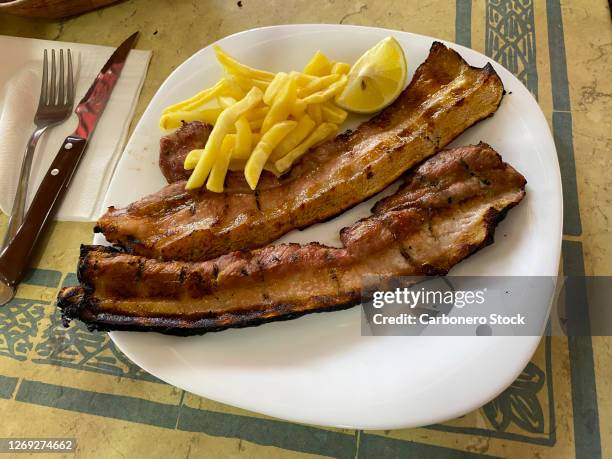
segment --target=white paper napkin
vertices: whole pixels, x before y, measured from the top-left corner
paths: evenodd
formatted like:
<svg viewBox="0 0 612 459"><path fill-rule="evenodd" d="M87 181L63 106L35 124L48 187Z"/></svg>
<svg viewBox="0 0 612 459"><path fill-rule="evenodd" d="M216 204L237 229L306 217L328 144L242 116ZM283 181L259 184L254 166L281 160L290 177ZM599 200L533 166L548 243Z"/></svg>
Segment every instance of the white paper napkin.
<svg viewBox="0 0 612 459"><path fill-rule="evenodd" d="M6 214L10 213L17 186L21 164L27 142L34 128L33 119L37 108L41 82L43 49L71 49L75 66L76 97L75 106L85 93L115 48L90 45L0 36L0 48L2 55L0 70L0 209ZM59 220L85 221L97 218L102 211L101 204L116 165L124 146L128 130L151 56L151 51L132 50L104 112L89 142L88 147L55 218ZM30 202L65 137L73 132L78 124L74 113L63 124L48 129L39 142L34 158L28 193L28 203Z"/></svg>

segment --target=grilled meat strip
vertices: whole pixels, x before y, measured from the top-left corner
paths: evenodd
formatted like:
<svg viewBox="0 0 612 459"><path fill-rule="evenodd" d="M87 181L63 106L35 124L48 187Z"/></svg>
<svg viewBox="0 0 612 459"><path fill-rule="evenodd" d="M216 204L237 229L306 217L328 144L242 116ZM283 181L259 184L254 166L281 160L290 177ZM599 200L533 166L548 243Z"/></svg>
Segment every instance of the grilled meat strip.
<svg viewBox="0 0 612 459"><path fill-rule="evenodd" d="M411 83L391 106L352 132L347 132L317 147L305 156L282 179L266 180L254 193L243 183L229 183L225 193L212 193L203 189L189 192L184 189L185 182L177 182L122 209L111 208L98 222L96 231L103 233L108 241L121 246L131 253L164 260L203 261L232 251L263 246L293 229L305 227L329 219L377 193L392 183L404 172L441 149L470 126L495 112L503 96L503 85L490 64L481 69L471 67L454 51L437 42L432 45L428 58L417 70Z"/></svg>
<svg viewBox="0 0 612 459"><path fill-rule="evenodd" d="M373 210L373 215L341 230L342 248L328 247L317 243L273 245L251 251L237 251L206 262L166 262L123 253L113 248L83 245L78 271L80 286L64 288L60 293L58 303L66 324L71 319L81 319L90 329L155 331L181 335L199 334L234 327L251 326L270 321L291 319L308 313L347 308L359 302L365 277L443 275L453 266L479 249L493 242L494 228L510 208L519 203L524 195L525 179L490 147L483 143L444 151L426 161L406 176L403 186L393 195L378 202Z"/></svg>

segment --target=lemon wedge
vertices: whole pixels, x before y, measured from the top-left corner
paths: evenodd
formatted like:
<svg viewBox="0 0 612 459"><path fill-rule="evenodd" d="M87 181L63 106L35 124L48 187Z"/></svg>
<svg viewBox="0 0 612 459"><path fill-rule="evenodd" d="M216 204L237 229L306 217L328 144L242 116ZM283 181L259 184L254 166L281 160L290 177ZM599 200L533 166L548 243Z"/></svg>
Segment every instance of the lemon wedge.
<svg viewBox="0 0 612 459"><path fill-rule="evenodd" d="M406 59L402 48L395 38L390 36L382 40L363 54L350 69L346 86L341 93L336 96L335 101L337 105L348 111L367 114L379 111L394 101L404 88L407 72Z"/></svg>

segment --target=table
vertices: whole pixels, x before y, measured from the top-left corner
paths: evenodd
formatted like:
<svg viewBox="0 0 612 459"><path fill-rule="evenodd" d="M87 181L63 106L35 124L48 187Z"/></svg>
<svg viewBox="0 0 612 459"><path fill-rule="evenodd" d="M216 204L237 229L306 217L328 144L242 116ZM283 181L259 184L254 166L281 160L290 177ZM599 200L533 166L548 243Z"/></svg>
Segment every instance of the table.
<svg viewBox="0 0 612 459"><path fill-rule="evenodd" d="M441 457L486 456L523 457L595 457L612 455L612 380L612 340L608 337L545 337L518 381L491 403L456 420L421 428L387 431L359 431L292 424L203 399L163 383L133 365L104 334L93 334L80 327L62 328L53 303L59 287L74 282L78 242L90 242L93 223L54 222L33 264L33 269L11 305L0 310L0 411L3 415L0 437L76 437L79 457L234 457L290 457L313 456L352 457ZM564 188L563 270L567 275L612 275L612 203L610 196L612 163L609 113L612 109L612 25L606 0L499 0L413 1L321 0L168 1L130 0L74 18L60 21L32 20L0 15L0 34L115 46L135 30L142 32L137 47L153 50L153 58L136 112L135 122L165 77L192 53L222 37L248 28L287 23L340 23L379 26L434 36L469 46L498 60L516 74L537 98L549 121L558 149ZM1 215L0 234L6 229L7 218Z"/></svg>

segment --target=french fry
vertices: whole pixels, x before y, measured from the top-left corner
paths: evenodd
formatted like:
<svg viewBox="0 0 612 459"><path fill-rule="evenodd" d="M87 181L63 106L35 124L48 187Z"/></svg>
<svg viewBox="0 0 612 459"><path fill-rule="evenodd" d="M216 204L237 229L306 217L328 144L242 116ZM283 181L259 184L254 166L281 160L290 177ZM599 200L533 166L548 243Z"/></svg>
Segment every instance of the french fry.
<svg viewBox="0 0 612 459"><path fill-rule="evenodd" d="M325 89L314 93L302 99L307 104L321 103L331 99L337 94L341 92L348 80L347 75L341 75L338 81L333 83Z"/></svg>
<svg viewBox="0 0 612 459"><path fill-rule="evenodd" d="M214 124L223 109L219 107L189 111L176 111L164 114L160 117L160 128L164 130L179 128L183 122L201 121L210 124Z"/></svg>
<svg viewBox="0 0 612 459"><path fill-rule="evenodd" d="M254 79L266 81L271 81L274 77L273 73L253 68L241 63L234 58L230 56L217 45L214 45L214 49L217 59L229 74L238 75Z"/></svg>
<svg viewBox="0 0 612 459"><path fill-rule="evenodd" d="M291 71L288 75L295 79L298 86L299 87L301 87L305 86L314 80L319 78L313 75L308 75L304 73L296 71Z"/></svg>
<svg viewBox="0 0 612 459"><path fill-rule="evenodd" d="M218 155L219 150L224 137L231 130L238 119L246 112L258 104L262 100L263 92L254 86L245 97L234 105L224 110L219 116L215 125L212 130L192 174L188 180L186 186L187 190L198 188L203 186Z"/></svg>
<svg viewBox="0 0 612 459"><path fill-rule="evenodd" d="M301 99L296 98L294 102L291 107L289 115L290 114L294 119L298 119L301 118L304 114L306 110L307 106L307 104Z"/></svg>
<svg viewBox="0 0 612 459"><path fill-rule="evenodd" d="M272 105L272 103L276 95L279 91L287 82L290 77L286 72L280 72L276 74L264 93L263 102L268 105Z"/></svg>
<svg viewBox="0 0 612 459"><path fill-rule="evenodd" d="M303 73L309 75L319 76L323 76L329 74L332 66L332 64L328 58L321 51L317 51L310 60L304 68Z"/></svg>
<svg viewBox="0 0 612 459"><path fill-rule="evenodd" d="M249 121L261 118L265 118L270 109L270 107L265 105L264 106L260 106L252 109L250 110L244 115Z"/></svg>
<svg viewBox="0 0 612 459"><path fill-rule="evenodd" d="M218 95L217 100L219 104L222 108L227 108L231 106L237 102L238 101L234 98L229 96L219 96Z"/></svg>
<svg viewBox="0 0 612 459"><path fill-rule="evenodd" d="M269 161L275 162L292 150L304 140L312 131L315 128L316 124L308 114L304 114L298 121L296 127L279 143L270 156Z"/></svg>
<svg viewBox="0 0 612 459"><path fill-rule="evenodd" d="M237 100L243 99L250 88L246 90L242 89L233 78L224 78L227 86L226 95L234 98Z"/></svg>
<svg viewBox="0 0 612 459"><path fill-rule="evenodd" d="M348 74L350 70L351 66L347 63L339 62L335 62L331 69L331 73L334 74Z"/></svg>
<svg viewBox="0 0 612 459"><path fill-rule="evenodd" d="M189 152L185 159L184 164L184 169L187 170L193 170L196 166L204 150L205 149L194 149Z"/></svg>
<svg viewBox="0 0 612 459"><path fill-rule="evenodd" d="M287 119L290 113L292 107L296 100L296 95L297 89L295 79L289 78L281 89L279 90L269 111L265 118L261 127L261 132L264 134L274 125Z"/></svg>
<svg viewBox="0 0 612 459"><path fill-rule="evenodd" d="M275 165L279 172L283 173L289 169L295 160L302 156L304 154L312 147L324 141L337 132L338 126L332 123L322 123L300 144L280 159L275 162Z"/></svg>
<svg viewBox="0 0 612 459"><path fill-rule="evenodd" d="M246 92L247 92L254 87L258 87L260 90L265 91L270 83L264 80L254 79L240 75L230 75L228 79L232 81L238 88Z"/></svg>
<svg viewBox="0 0 612 459"><path fill-rule="evenodd" d="M164 114L176 111L187 111L195 109L212 100L217 96L226 95L238 98L244 97L244 93L241 89L230 82L226 79L220 79L214 86L202 91L190 98L175 104L169 106L164 109L162 113Z"/></svg>
<svg viewBox="0 0 612 459"><path fill-rule="evenodd" d="M321 108L323 120L329 122L340 125L347 119L348 112L338 107L331 101L327 101L321 104Z"/></svg>
<svg viewBox="0 0 612 459"><path fill-rule="evenodd" d="M236 134L234 152L232 156L234 158L242 158L247 159L251 153L252 141L252 132L248 121L244 115L235 122Z"/></svg>
<svg viewBox="0 0 612 459"><path fill-rule="evenodd" d="M289 132L291 132L297 125L297 121L284 121L275 124L264 134L254 149L246 164L244 175L251 189L255 189L264 166L273 150Z"/></svg>
<svg viewBox="0 0 612 459"><path fill-rule="evenodd" d="M322 115L322 111L320 105L321 104L311 104L307 106L306 111L307 113L311 118L317 125L321 124L323 122Z"/></svg>
<svg viewBox="0 0 612 459"><path fill-rule="evenodd" d="M236 138L236 134L229 134L224 137L222 142L219 154L213 166L207 181L206 184L206 188L211 191L219 193L223 192L225 178L232 153L235 146Z"/></svg>
<svg viewBox="0 0 612 459"><path fill-rule="evenodd" d="M297 96L300 98L306 97L329 86L333 83L340 79L340 75L336 74L331 74L322 77L318 77L310 82L302 88L298 90Z"/></svg>
<svg viewBox="0 0 612 459"><path fill-rule="evenodd" d="M264 122L265 118L259 118L257 119L256 119L248 121L250 128L252 131L256 131L260 130Z"/></svg>

